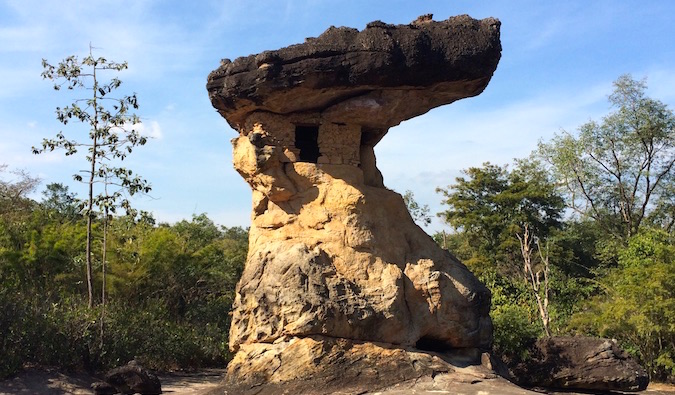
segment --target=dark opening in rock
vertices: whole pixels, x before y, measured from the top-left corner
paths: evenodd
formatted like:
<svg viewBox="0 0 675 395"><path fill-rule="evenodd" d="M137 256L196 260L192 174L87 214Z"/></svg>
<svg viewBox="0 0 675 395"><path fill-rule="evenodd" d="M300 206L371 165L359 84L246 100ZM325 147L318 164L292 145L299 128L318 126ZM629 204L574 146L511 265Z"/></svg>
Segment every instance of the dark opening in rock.
<svg viewBox="0 0 675 395"><path fill-rule="evenodd" d="M295 133L295 147L300 149L299 161L304 162L317 163L320 153L318 143L318 126L296 126Z"/></svg>
<svg viewBox="0 0 675 395"><path fill-rule="evenodd" d="M420 350L426 351L437 352L441 353L449 351L452 348L447 344L437 339L428 337L422 337L416 343L414 347Z"/></svg>

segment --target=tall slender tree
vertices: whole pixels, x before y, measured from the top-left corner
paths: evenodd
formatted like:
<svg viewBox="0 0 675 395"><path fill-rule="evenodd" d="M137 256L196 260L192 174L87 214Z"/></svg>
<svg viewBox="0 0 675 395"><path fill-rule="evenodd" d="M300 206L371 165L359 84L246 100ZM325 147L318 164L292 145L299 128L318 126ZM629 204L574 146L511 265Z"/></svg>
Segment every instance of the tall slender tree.
<svg viewBox="0 0 675 395"><path fill-rule="evenodd" d="M139 117L131 111L139 108L136 93L115 97L111 95L123 84L116 76L107 81L101 78L108 72L119 72L128 68L127 62L119 63L100 57L94 57L91 45L88 55L80 60L75 56L69 56L55 66L43 59L43 78L54 82L54 90L60 90L64 87L69 90L80 89L88 91L88 97L77 99L67 106L55 108L57 119L65 126L72 120L81 122L89 127L88 138L83 140L67 138L63 132L58 132L55 139L44 139L40 148L33 147L33 153L37 154L62 148L67 156L74 155L81 149L87 149L86 159L89 163L88 168L74 175L74 179L87 184L88 193L84 211L87 219L86 269L89 307L93 307L94 301L92 257L92 225L96 216L95 207L111 206L110 202L122 199L121 205L128 208L128 201L122 197L140 192L149 192L150 187L147 181L133 174L132 170L117 166L137 146L145 144L147 140L134 126L140 123ZM112 178L121 191L111 195L105 192L95 195L95 185L109 183Z"/></svg>

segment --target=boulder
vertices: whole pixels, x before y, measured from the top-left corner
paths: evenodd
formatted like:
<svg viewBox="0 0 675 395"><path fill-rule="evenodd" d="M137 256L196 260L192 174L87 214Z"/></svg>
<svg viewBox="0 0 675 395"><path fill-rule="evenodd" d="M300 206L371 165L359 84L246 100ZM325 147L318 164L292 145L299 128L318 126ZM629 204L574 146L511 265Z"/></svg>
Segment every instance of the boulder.
<svg viewBox="0 0 675 395"><path fill-rule="evenodd" d="M441 248L413 222L400 195L387 189L366 186L359 168L347 165L316 165L308 163L288 163L279 174L292 183L295 192L288 201L275 202L268 198L261 213L254 216L251 228L248 260L236 290L230 334L230 347L234 352L244 343L271 343L283 337L318 335L444 350L455 348L490 348L492 340L492 325L489 317L490 293L456 258ZM237 143L237 149L252 149L249 144Z"/></svg>
<svg viewBox="0 0 675 395"><path fill-rule="evenodd" d="M105 375L105 382L116 388L119 393L126 394L131 394L154 395L162 393L160 381L157 376L134 361L130 361L128 364L111 370Z"/></svg>
<svg viewBox="0 0 675 395"><path fill-rule="evenodd" d="M641 391L647 388L649 379L644 369L624 351L617 344L615 340L585 337L554 337L538 339L532 351L532 359L520 364L512 370L513 376L518 384L529 387L558 388L568 390L599 391Z"/></svg>

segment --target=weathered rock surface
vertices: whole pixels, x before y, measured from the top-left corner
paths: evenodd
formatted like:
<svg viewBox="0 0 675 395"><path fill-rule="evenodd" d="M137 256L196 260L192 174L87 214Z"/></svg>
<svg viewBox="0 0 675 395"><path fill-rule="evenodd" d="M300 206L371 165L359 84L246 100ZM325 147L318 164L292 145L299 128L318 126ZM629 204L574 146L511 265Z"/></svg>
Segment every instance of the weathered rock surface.
<svg viewBox="0 0 675 395"><path fill-rule="evenodd" d="M524 386L533 387L558 388L569 390L617 391L641 391L647 388L649 381L648 376L642 367L619 347L615 341L607 339L582 337L552 337L538 340L533 351L533 359L514 368L513 373L516 382Z"/></svg>
<svg viewBox="0 0 675 395"><path fill-rule="evenodd" d="M377 382L393 384L435 375L436 357L410 354L415 347L454 355L478 353L491 347L490 293L461 262L440 247L412 221L401 195L385 188L373 149L391 126L443 104L481 93L492 76L500 56L499 22L493 19L479 21L463 16L436 23L426 16L410 25L393 26L374 21L363 31L336 27L304 44L226 62L209 76L208 87L212 103L240 134L234 141L234 167L253 189L253 208L247 263L236 291L230 334L230 348L238 353L228 367L227 382L242 385L234 392L266 384L273 391L309 391L324 382L336 390L333 377L341 377L349 365L360 367L348 381L360 389Z"/></svg>
<svg viewBox="0 0 675 395"><path fill-rule="evenodd" d="M462 355L455 354L454 358L442 354L425 352L411 348L402 348L387 344L312 336L305 338L294 338L277 342L273 345L257 344L244 345L231 363L227 377L221 388L210 393L253 395L278 394L315 394L416 393L424 391L462 393L461 387L469 393L479 393L487 388L499 388L498 394L534 394L511 384L480 364L481 357L488 358L477 350L468 350Z"/></svg>
<svg viewBox="0 0 675 395"><path fill-rule="evenodd" d="M467 269L414 224L400 195L387 189L367 186L359 169L349 165L317 165L306 163L287 163L277 175L286 179L296 192L286 200L274 202L265 196L259 214L254 215L250 233L249 257L237 290L230 334L230 347L236 351L241 344L260 342L271 343L284 336L304 336L320 334L336 337L413 346L420 341L438 349L475 347L490 348L493 328L489 317L490 293ZM254 150L244 135L234 149Z"/></svg>
<svg viewBox="0 0 675 395"><path fill-rule="evenodd" d="M157 376L134 361L130 361L128 364L111 370L105 375L105 382L116 388L118 393L125 394L157 395L162 393L161 384ZM109 389L109 387L100 387L103 389Z"/></svg>
<svg viewBox="0 0 675 395"><path fill-rule="evenodd" d="M235 129L241 127L248 116L257 110L282 114L320 110L326 118L339 120L347 117L365 127L385 130L407 119L424 113L432 108L481 93L489 81L500 59L499 21L492 18L476 20L464 15L439 22L431 20L431 16L422 17L409 25L390 25L378 21L368 24L364 30L342 27L331 27L318 37L307 39L305 43L236 59L233 63L226 59L220 67L209 75L207 87L213 104Z"/></svg>

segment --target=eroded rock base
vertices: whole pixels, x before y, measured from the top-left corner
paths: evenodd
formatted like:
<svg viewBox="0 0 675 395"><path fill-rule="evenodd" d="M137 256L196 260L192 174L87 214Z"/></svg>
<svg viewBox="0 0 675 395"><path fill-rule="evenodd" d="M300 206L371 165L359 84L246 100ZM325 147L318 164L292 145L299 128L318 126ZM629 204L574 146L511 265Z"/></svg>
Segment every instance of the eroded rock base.
<svg viewBox="0 0 675 395"><path fill-rule="evenodd" d="M483 354L477 349L467 349L444 353L436 353L382 343L363 342L319 336L292 338L272 344L258 343L243 345L229 365L223 387L214 393L233 395L264 394L322 394L411 393L454 391L461 387L468 393L478 393L488 388L499 388L501 394L534 394L513 385L497 375L485 365L481 365L481 359L486 362L487 354Z"/></svg>

